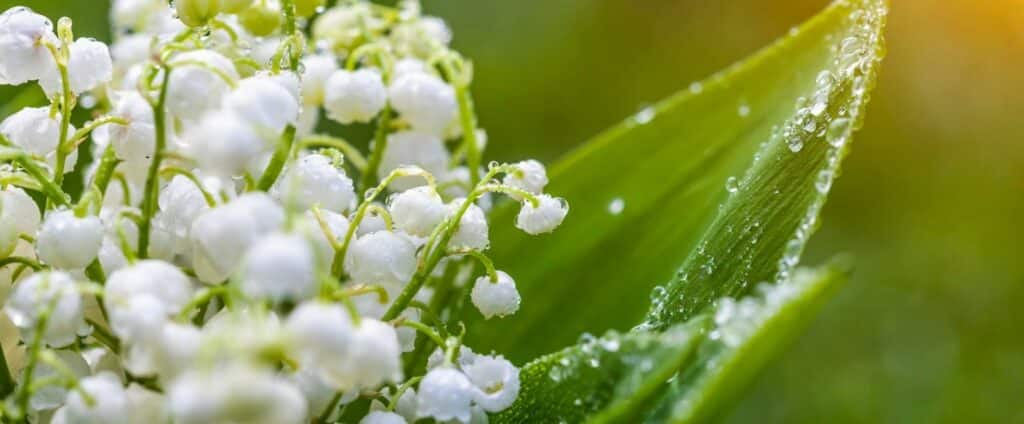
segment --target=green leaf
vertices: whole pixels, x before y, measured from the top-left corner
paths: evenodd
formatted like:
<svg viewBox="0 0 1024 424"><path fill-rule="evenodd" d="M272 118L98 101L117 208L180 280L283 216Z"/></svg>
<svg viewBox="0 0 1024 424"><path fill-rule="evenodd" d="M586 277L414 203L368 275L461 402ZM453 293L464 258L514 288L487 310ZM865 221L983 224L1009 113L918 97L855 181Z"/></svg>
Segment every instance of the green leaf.
<svg viewBox="0 0 1024 424"><path fill-rule="evenodd" d="M491 418L497 423L544 422L579 422L589 417L597 422L613 422L635 412L638 406L656 394L694 352L703 338L708 323L708 319L697 319L690 323L675 326L661 333L641 332L620 333L611 332L599 338L588 337L579 344L537 359L524 366L521 371L521 390L517 401L512 407Z"/></svg>
<svg viewBox="0 0 1024 424"><path fill-rule="evenodd" d="M859 125L881 55L885 6L882 0L840 0L783 39L745 61L646 110L597 137L551 168L551 193L567 197L572 209L564 225L551 235L533 239L499 225L492 234L494 262L517 280L524 302L517 316L498 321L483 321L474 311L468 317L470 344L484 350L495 349L520 362L570 343L579 333L628 328L642 318L652 286L668 282L667 288L653 292L657 301L648 314L646 326L662 329L696 315L721 296L742 296L758 282L780 280L798 258L845 152L851 132ZM513 220L516 209L498 209L495 220Z"/></svg>
<svg viewBox="0 0 1024 424"><path fill-rule="evenodd" d="M846 279L846 267L839 262L815 270L797 269L790 280L773 285L763 285L761 295L748 297L738 302L730 300L721 302L715 316L716 327L698 350L695 361L691 362L679 376L671 381L669 387L646 416L644 421L654 423L689 423L705 421L731 402L756 375L765 364L779 353L812 322L819 308Z"/></svg>

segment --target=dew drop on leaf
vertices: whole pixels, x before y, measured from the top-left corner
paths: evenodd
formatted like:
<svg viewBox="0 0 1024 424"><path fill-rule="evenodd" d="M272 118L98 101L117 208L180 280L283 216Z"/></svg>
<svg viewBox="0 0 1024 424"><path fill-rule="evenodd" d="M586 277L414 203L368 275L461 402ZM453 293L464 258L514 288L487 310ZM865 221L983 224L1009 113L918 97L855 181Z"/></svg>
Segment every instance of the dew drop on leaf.
<svg viewBox="0 0 1024 424"><path fill-rule="evenodd" d="M616 197L610 201L607 208L608 212L612 215L618 215L622 213L624 209L625 205L625 201L620 197Z"/></svg>
<svg viewBox="0 0 1024 424"><path fill-rule="evenodd" d="M739 188L739 184L738 179L734 176L729 176L726 181L726 190L730 193L734 193L738 192Z"/></svg>

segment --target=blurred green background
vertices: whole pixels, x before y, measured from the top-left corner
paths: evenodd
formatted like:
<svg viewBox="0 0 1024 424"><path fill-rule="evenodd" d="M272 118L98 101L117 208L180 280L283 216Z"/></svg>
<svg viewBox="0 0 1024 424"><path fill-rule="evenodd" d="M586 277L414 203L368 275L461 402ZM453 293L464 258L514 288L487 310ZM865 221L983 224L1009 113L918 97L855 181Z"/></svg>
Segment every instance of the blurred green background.
<svg viewBox="0 0 1024 424"><path fill-rule="evenodd" d="M856 275L792 349L764 372L736 409L722 420L730 422L1024 422L1024 272L1019 244L1024 232L1018 224L1024 212L1024 0L895 0L888 27L888 55L866 121L826 209L824 222L804 262L814 264L838 252L851 252L856 258ZM516 1L424 0L426 11L446 18L455 30L455 46L475 61L478 111L491 137L490 158L509 160L534 157L550 162L613 123L759 49L826 6L827 0L766 1L762 0L520 0ZM106 39L106 0L22 0L25 4L52 17L74 16L77 34ZM0 0L0 10L20 2Z"/></svg>

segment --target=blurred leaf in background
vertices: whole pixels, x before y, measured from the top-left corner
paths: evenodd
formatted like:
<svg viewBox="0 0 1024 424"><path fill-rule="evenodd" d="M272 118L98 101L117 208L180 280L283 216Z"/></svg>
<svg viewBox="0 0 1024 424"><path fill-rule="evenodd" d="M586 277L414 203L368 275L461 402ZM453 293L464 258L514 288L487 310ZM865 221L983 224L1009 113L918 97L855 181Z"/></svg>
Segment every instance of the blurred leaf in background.
<svg viewBox="0 0 1024 424"><path fill-rule="evenodd" d="M1024 214L1024 70L1024 4L1019 0L894 0L887 29L889 51L868 115L825 211L822 225L804 259L817 264L836 251L851 252L857 271L795 347L767 369L729 420L736 422L1010 422L1024 420L1018 399L1024 391L1024 322L1018 309L1024 302L1024 263L1021 259L1019 217ZM476 67L475 93L482 124L490 134L489 158L515 160L530 157L550 161L623 118L764 46L826 6L827 0L709 2L700 0L521 0L514 2L459 0L424 0L424 10L446 18L456 31L455 47L474 60ZM76 34L107 39L106 0L0 0L0 10L21 3L54 18L63 15L75 17ZM15 94L11 87L0 87L0 99L10 99Z"/></svg>

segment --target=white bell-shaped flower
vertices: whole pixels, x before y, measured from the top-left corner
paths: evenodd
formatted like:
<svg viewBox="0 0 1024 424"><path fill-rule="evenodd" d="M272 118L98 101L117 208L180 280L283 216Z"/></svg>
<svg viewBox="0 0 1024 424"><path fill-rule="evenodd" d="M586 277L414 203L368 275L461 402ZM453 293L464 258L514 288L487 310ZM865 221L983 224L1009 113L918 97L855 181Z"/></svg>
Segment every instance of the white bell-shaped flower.
<svg viewBox="0 0 1024 424"><path fill-rule="evenodd" d="M180 63L172 71L168 82L166 103L168 111L175 116L184 119L193 120L198 118L207 111L219 107L223 97L230 89L229 83L208 67L219 70L221 74L233 80L237 80L238 75L234 65L230 59L212 50L196 50L179 54L170 58L170 64ZM193 63L201 63L205 66L198 66Z"/></svg>
<svg viewBox="0 0 1024 424"><path fill-rule="evenodd" d="M461 422L468 422L471 417L471 407L474 400L475 388L466 375L450 367L439 367L429 371L420 383L418 392L418 416L423 417L429 417L438 421L457 420Z"/></svg>
<svg viewBox="0 0 1024 424"><path fill-rule="evenodd" d="M45 343L50 346L57 347L67 346L75 341L77 336L87 329L84 321L82 300L72 277L64 272L55 271L35 273L16 285L5 305L5 311L13 324L22 332L23 340L30 340L43 312L49 309L49 315L42 336Z"/></svg>
<svg viewBox="0 0 1024 424"><path fill-rule="evenodd" d="M476 404L488 412L499 412L511 406L517 398L520 388L519 370L512 363L500 356L479 355L473 363L463 368L472 383L476 386L475 399Z"/></svg>
<svg viewBox="0 0 1024 424"><path fill-rule="evenodd" d="M307 211L303 216L303 229L306 234L314 245L318 259L322 263L329 263L333 258L335 252L323 227L312 211ZM320 216L330 234L338 242L342 242L348 230L349 222L345 216L331 211L321 210Z"/></svg>
<svg viewBox="0 0 1024 424"><path fill-rule="evenodd" d="M10 186L0 191L0 256L5 256L11 253L17 246L20 234L30 235L35 234L40 224L40 214L38 206L33 199L26 194L21 188Z"/></svg>
<svg viewBox="0 0 1024 424"><path fill-rule="evenodd" d="M406 424L407 422L404 417L396 413L383 411L372 411L360 420L359 424Z"/></svg>
<svg viewBox="0 0 1024 424"><path fill-rule="evenodd" d="M44 16L38 14L23 6L16 6L4 12L0 17L0 84L20 85L26 82L38 79L54 61L52 54L44 43L60 44L53 31L52 22Z"/></svg>
<svg viewBox="0 0 1024 424"><path fill-rule="evenodd" d="M512 316L519 308L521 299L513 279L506 273L502 271L497 271L497 281L491 281L490 277L485 275L476 280L471 293L472 302L485 318Z"/></svg>
<svg viewBox="0 0 1024 424"><path fill-rule="evenodd" d="M396 226L409 234L419 237L428 237L431 233L448 215L448 209L440 196L431 186L421 186L396 194L391 198L388 209Z"/></svg>
<svg viewBox="0 0 1024 424"><path fill-rule="evenodd" d="M292 163L284 178L280 180L275 188L275 194L282 202L293 205L300 210L306 210L316 205L323 209L338 212L347 210L355 198L355 194L352 180L345 174L344 170L336 168L329 157L319 154L308 154Z"/></svg>
<svg viewBox="0 0 1024 424"><path fill-rule="evenodd" d="M51 118L49 108L44 107L24 108L6 118L0 125L0 132L12 142L29 153L45 157L52 170L56 162L56 151L60 137L61 116L58 112ZM77 160L77 151L69 154L65 160L65 173L72 172ZM75 131L74 126L69 126L69 134Z"/></svg>
<svg viewBox="0 0 1024 424"><path fill-rule="evenodd" d="M290 314L285 326L295 341L302 363L311 365L325 382L337 390L352 388L352 379L347 365L354 338L354 330L348 313L341 305L316 302L305 302Z"/></svg>
<svg viewBox="0 0 1024 424"><path fill-rule="evenodd" d="M78 38L69 47L69 58L67 69L70 89L73 94L80 94L93 89L111 80L113 69L112 59L107 45L97 40L86 38ZM55 62L51 61L45 72L40 77L39 82L48 98L55 98L63 93L63 81Z"/></svg>
<svg viewBox="0 0 1024 424"><path fill-rule="evenodd" d="M410 20L396 25L392 32L391 37L396 50L401 55L428 57L435 51L437 45L448 45L453 37L451 30L442 19L432 16L423 16L416 19Z"/></svg>
<svg viewBox="0 0 1024 424"><path fill-rule="evenodd" d="M316 257L309 241L299 235L277 233L265 237L257 241L247 252L243 277L241 281L241 289L246 296L256 299L268 299L274 302L301 300L315 295L318 288L316 274Z"/></svg>
<svg viewBox="0 0 1024 424"><path fill-rule="evenodd" d="M250 193L242 196L228 203L209 210L201 215L194 221L190 234L192 240L193 266L199 280L205 283L214 284L222 282L237 268L249 246L263 236L277 230L284 221L284 211L270 197L262 193Z"/></svg>
<svg viewBox="0 0 1024 424"><path fill-rule="evenodd" d="M130 339L151 335L152 325L134 326L141 323L161 324L160 318L168 318L178 313L191 299L193 289L190 280L182 271L172 264L158 260L144 260L111 273L106 284L106 291L103 301L110 314L112 328L121 337ZM132 302L141 297L145 297L157 301L155 305L148 301Z"/></svg>
<svg viewBox="0 0 1024 424"><path fill-rule="evenodd" d="M427 73L408 73L396 79L392 82L388 91L388 96L394 109L401 114L402 118L409 122L414 130L440 135L442 135L458 114L458 105L456 101L454 89L438 77Z"/></svg>
<svg viewBox="0 0 1024 424"><path fill-rule="evenodd" d="M392 78L396 80L406 75L414 73L428 73L427 66L422 60L410 57L406 57L395 62L392 72Z"/></svg>
<svg viewBox="0 0 1024 424"><path fill-rule="evenodd" d="M338 68L337 59L334 55L325 53L306 56L302 61L302 85L301 90L303 103L309 105L323 105L325 97L325 88L328 80Z"/></svg>
<svg viewBox="0 0 1024 424"><path fill-rule="evenodd" d="M104 232L103 224L97 216L77 217L72 210L57 210L49 213L46 217L36 237L37 251L40 259L54 267L61 269L83 269L97 257L103 238Z"/></svg>
<svg viewBox="0 0 1024 424"><path fill-rule="evenodd" d="M300 424L307 421L306 403L301 391L285 378L269 371L255 368L241 364L233 364L208 370L189 371L174 380L168 388L168 403L175 423L184 424L224 423L273 424Z"/></svg>
<svg viewBox="0 0 1024 424"><path fill-rule="evenodd" d="M269 148L265 140L245 121L237 115L228 111L216 111L204 115L198 124L187 128L184 138L185 142L200 168L206 173L228 177L241 174L258 155Z"/></svg>
<svg viewBox="0 0 1024 424"><path fill-rule="evenodd" d="M295 124L298 118L299 110L297 96L293 95L284 86L268 76L254 76L240 81L235 89L224 97L224 107L235 113L245 121L259 129L274 132L282 132L287 124Z"/></svg>
<svg viewBox="0 0 1024 424"><path fill-rule="evenodd" d="M191 179L181 175L176 175L170 182L162 188L158 197L158 202L160 209L155 220L160 222L170 237L173 251L180 254L187 245L192 224L198 216L210 208L202 192Z"/></svg>
<svg viewBox="0 0 1024 424"><path fill-rule="evenodd" d="M379 231L361 237L351 243L345 259L345 269L354 281L367 284L387 284L404 285L410 281L416 269L416 248L407 238L391 232Z"/></svg>
<svg viewBox="0 0 1024 424"><path fill-rule="evenodd" d="M90 375L92 371L81 353L63 349L53 351L59 364L59 368L44 362L39 362L32 374L33 381L37 381L54 378L60 378L67 375L63 370L70 370L70 374L80 379ZM40 387L32 393L30 400L30 408L35 411L51 410L58 407L66 400L69 390L63 385L50 384Z"/></svg>
<svg viewBox="0 0 1024 424"><path fill-rule="evenodd" d="M127 395L119 379L113 373L104 372L99 374L81 379L78 383L79 389L70 392L62 410L67 423L86 424L129 424L131 416L131 405ZM88 399L84 398L82 392L88 394Z"/></svg>
<svg viewBox="0 0 1024 424"><path fill-rule="evenodd" d="M536 196L539 201L539 205L535 208L532 203L528 201L524 201L516 221L516 227L529 234L534 235L551 232L561 224L568 212L569 208L567 203L562 199L558 198L554 198L546 194L541 194Z"/></svg>
<svg viewBox="0 0 1024 424"><path fill-rule="evenodd" d="M394 383L400 381L402 377L402 371L401 350L395 328L388 324L374 319L363 318L358 325L354 325L353 340L346 365L349 369L349 374L355 387L375 388L385 383Z"/></svg>
<svg viewBox="0 0 1024 424"><path fill-rule="evenodd" d="M436 176L444 175L447 171L450 159L449 153L445 148L443 140L438 136L423 132L409 131L404 131L389 135L387 147L383 154L378 175L380 179L385 178L390 172L403 166L414 165L420 167ZM391 185L392 190L403 190L425 184L423 177L413 176L404 176L396 179Z"/></svg>
<svg viewBox="0 0 1024 424"><path fill-rule="evenodd" d="M114 109L110 115L126 120L128 125L111 124L98 127L93 133L93 137L101 144L111 143L119 158L125 161L125 165L134 168L147 168L155 148L155 130L152 109L149 104L138 92L133 91L117 92Z"/></svg>
<svg viewBox="0 0 1024 424"><path fill-rule="evenodd" d="M503 180L504 184L535 194L540 194L548 183L548 179L545 168L540 162L531 159L514 164L519 173L509 173Z"/></svg>
<svg viewBox="0 0 1024 424"><path fill-rule="evenodd" d="M367 122L374 118L383 108L387 102L387 92L380 74L376 70L360 69L355 71L341 70L335 71L326 82L325 88L324 107L329 118L344 124L349 124L355 122Z"/></svg>
<svg viewBox="0 0 1024 424"><path fill-rule="evenodd" d="M136 375L158 375L165 381L169 381L183 372L196 361L202 342L202 333L196 328L190 325L179 324L172 321L167 321L155 331L155 337L143 337L127 345L128 349L123 353L125 369ZM138 299L149 299L151 296L142 296Z"/></svg>
<svg viewBox="0 0 1024 424"><path fill-rule="evenodd" d="M470 204L461 218L456 231L448 244L452 247L458 249L486 250L489 245L488 228L485 211L475 204ZM453 215L461 208L466 199L458 198L448 204L449 213Z"/></svg>

